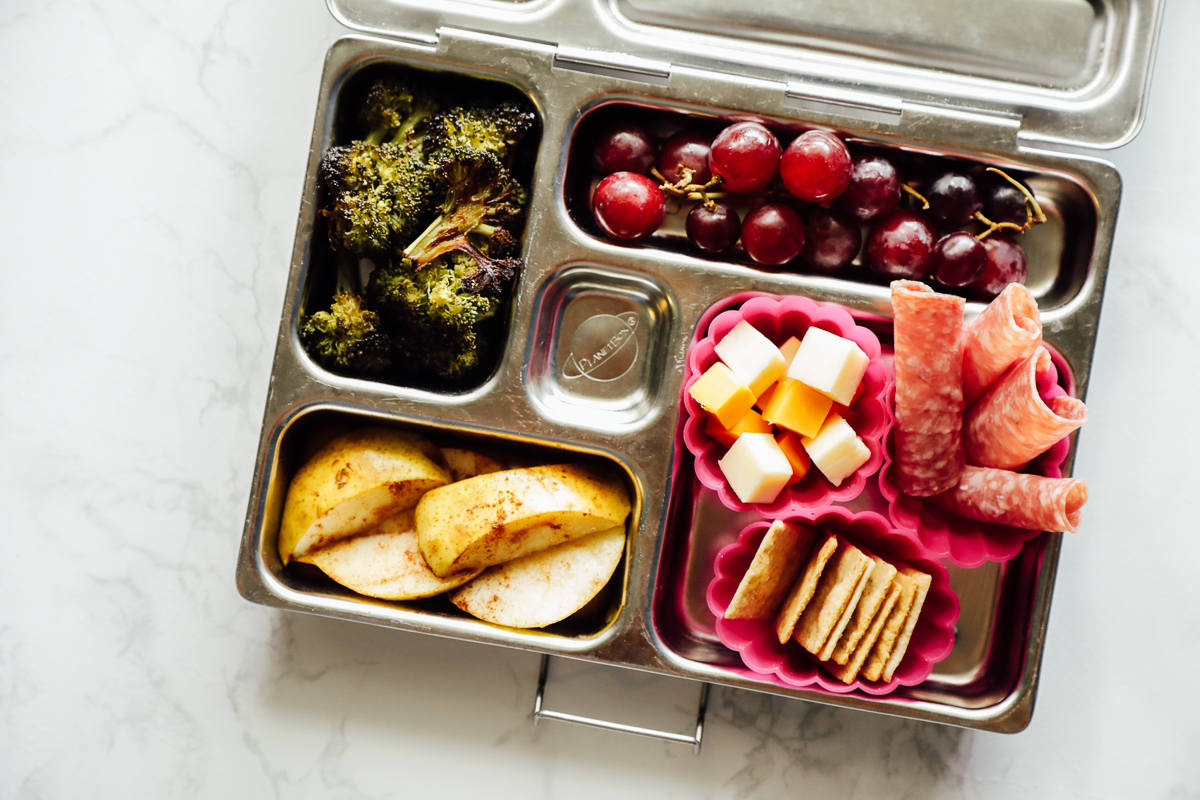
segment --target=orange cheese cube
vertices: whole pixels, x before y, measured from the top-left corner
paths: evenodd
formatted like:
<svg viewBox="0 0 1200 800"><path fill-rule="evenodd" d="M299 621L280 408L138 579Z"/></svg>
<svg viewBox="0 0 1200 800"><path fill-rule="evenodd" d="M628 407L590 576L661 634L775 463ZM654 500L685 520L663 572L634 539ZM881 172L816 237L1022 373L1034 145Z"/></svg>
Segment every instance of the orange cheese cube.
<svg viewBox="0 0 1200 800"><path fill-rule="evenodd" d="M742 433L772 433L772 426L751 408L732 428L725 428L714 414L708 416L705 425L705 432L711 436L725 447L730 447Z"/></svg>
<svg viewBox="0 0 1200 800"><path fill-rule="evenodd" d="M782 430L775 434L776 441L791 465L793 472L792 478L786 483L789 486L801 480L807 473L811 465L811 459L803 446L802 441L799 435L787 430Z"/></svg>
<svg viewBox="0 0 1200 800"><path fill-rule="evenodd" d="M755 398L749 387L726 366L721 363L716 363L705 372L689 389L689 393L703 408L716 416L724 428L731 428L754 406Z"/></svg>
<svg viewBox="0 0 1200 800"><path fill-rule="evenodd" d="M756 407L761 411L770 402L770 398L780 383L776 382L767 387L762 393L757 396Z"/></svg>
<svg viewBox="0 0 1200 800"><path fill-rule="evenodd" d="M779 382L766 405L761 407L763 417L769 422L805 436L817 436L834 402L829 397L797 380L786 378Z"/></svg>
<svg viewBox="0 0 1200 800"><path fill-rule="evenodd" d="M784 357L786 365L789 369L801 344L801 340L794 336L792 336L780 346L780 350Z"/></svg>

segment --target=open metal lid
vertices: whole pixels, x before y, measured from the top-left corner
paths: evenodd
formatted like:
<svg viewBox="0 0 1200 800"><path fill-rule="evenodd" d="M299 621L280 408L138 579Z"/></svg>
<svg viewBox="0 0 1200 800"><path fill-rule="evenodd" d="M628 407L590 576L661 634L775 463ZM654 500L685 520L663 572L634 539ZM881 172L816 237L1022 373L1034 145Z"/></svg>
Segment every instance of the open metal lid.
<svg viewBox="0 0 1200 800"><path fill-rule="evenodd" d="M561 60L667 80L673 67L701 69L782 83L792 97L896 114L909 102L1004 117L1019 124L1018 140L1111 149L1132 140L1142 124L1163 0L761 0L751 6L727 0L327 0L334 16L350 28L400 39L435 42L442 27L474 30L556 47Z"/></svg>

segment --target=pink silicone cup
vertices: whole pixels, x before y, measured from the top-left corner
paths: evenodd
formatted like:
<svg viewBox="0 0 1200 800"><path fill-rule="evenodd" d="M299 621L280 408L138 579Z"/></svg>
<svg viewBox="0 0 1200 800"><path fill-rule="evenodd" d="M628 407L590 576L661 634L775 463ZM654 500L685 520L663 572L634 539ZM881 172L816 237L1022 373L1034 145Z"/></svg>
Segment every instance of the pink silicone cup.
<svg viewBox="0 0 1200 800"><path fill-rule="evenodd" d="M884 466L879 475L879 489L889 505L889 515L894 525L913 531L921 543L935 556L947 558L957 566L968 568L976 567L988 561L1003 562L1014 558L1028 541L1040 535L1042 531L972 520L949 513L922 499L905 494L900 491L894 463L894 443L890 424L884 447ZM1073 381L1060 356L1048 347L1051 357L1051 367L1045 374L1038 376L1038 390L1043 400L1074 393ZM1070 448L1070 437L1066 436L1031 462L1022 472L1056 478L1064 476L1062 468ZM894 385L889 387L886 405L889 417L893 417ZM1066 387L1060 384L1060 375L1065 378Z"/></svg>
<svg viewBox="0 0 1200 800"><path fill-rule="evenodd" d="M704 335L689 349L684 379L683 402L686 418L683 428L683 442L695 458L696 475L703 485L715 491L726 506L738 511L752 510L765 516L777 517L801 509L826 506L834 500L843 501L859 496L869 478L877 472L883 462L883 436L889 424L885 395L891 372L882 359L880 342L870 330L859 326L844 306L821 304L803 297L755 294L735 296L714 307L701 321L697 335ZM850 409L853 413L852 426L871 452L869 460L836 488L814 468L800 481L785 489L770 503L744 504L730 488L717 463L728 450L704 431L707 414L691 396L689 388L706 370L719 361L714 348L728 332L744 319L779 346L791 336L802 337L809 327L816 326L855 342L869 358L861 393Z"/></svg>
<svg viewBox="0 0 1200 800"><path fill-rule="evenodd" d="M786 521L804 520L844 537L852 544L895 565L906 564L930 575L933 580L905 656L890 682L878 683L859 678L847 685L822 669L819 661L794 640L779 644L771 619L747 620L726 620L723 615L771 523L765 520L752 523L741 532L737 541L720 550L715 563L715 576L706 593L708 607L717 618L716 631L721 642L738 653L750 672L783 686L815 686L839 695L857 691L876 696L889 693L901 686L917 685L928 678L935 664L948 656L954 645L954 627L959 615L959 600L950 587L947 569L914 539L892 527L884 516L871 511L853 512L838 505L789 516Z"/></svg>

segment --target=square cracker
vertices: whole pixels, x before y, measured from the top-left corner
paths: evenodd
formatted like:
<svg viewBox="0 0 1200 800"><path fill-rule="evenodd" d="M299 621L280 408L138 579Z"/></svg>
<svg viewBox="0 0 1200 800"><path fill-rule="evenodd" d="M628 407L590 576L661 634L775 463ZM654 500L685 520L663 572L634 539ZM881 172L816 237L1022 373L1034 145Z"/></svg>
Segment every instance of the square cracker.
<svg viewBox="0 0 1200 800"><path fill-rule="evenodd" d="M862 670L863 676L872 681L879 680L887 663L897 639L904 625L916 594L917 582L899 570L893 580L901 588L901 593L886 620Z"/></svg>
<svg viewBox="0 0 1200 800"><path fill-rule="evenodd" d="M886 621L902 592L900 585L895 580L890 580L887 595L871 623L860 639L857 647L845 665L827 663L826 666L838 679L847 684L853 683L867 658Z"/></svg>
<svg viewBox="0 0 1200 800"><path fill-rule="evenodd" d="M823 572L811 602L807 605L796 626L793 638L812 654L819 655L825 643L838 626L844 627L852 609L852 602L857 602L874 561L848 542L843 540L838 543L837 551Z"/></svg>
<svg viewBox="0 0 1200 800"><path fill-rule="evenodd" d="M907 566L900 566L900 570L903 574L916 582L916 593L910 610L902 630L896 641L883 672L883 678L884 682L890 681L905 655L932 581L931 576Z"/></svg>
<svg viewBox="0 0 1200 800"><path fill-rule="evenodd" d="M832 535L827 535L825 540L814 551L789 593L775 619L775 628L780 644L786 643L791 637L797 622L813 596L820 578L828 562L837 548L837 538Z"/></svg>
<svg viewBox="0 0 1200 800"><path fill-rule="evenodd" d="M764 536L724 615L726 619L753 619L770 617L775 613L793 584L809 553L816 538L816 530L810 526L800 526L775 520Z"/></svg>
<svg viewBox="0 0 1200 800"><path fill-rule="evenodd" d="M861 597L848 624L831 652L831 656L837 664L846 665L858 646L860 641L878 614L891 588L897 568L877 557L872 557L875 565L871 571Z"/></svg>

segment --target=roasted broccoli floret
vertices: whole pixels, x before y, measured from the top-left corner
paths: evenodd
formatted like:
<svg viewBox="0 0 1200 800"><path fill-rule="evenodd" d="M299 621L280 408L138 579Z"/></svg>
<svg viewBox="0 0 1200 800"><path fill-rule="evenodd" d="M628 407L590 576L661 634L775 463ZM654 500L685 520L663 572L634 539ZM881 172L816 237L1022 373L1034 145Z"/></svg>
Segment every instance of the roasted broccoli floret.
<svg viewBox="0 0 1200 800"><path fill-rule="evenodd" d="M376 81L369 90L360 112L360 120L369 132L365 140L370 144L389 142L400 143L421 122L437 112L438 104L434 97L400 80L385 78Z"/></svg>
<svg viewBox="0 0 1200 800"><path fill-rule="evenodd" d="M494 316L500 304L499 299L469 291L463 279L479 268L470 257L460 253L450 253L416 271L408 261L397 259L377 268L372 274L367 287L367 297L394 335L395 347L410 364L451 380L465 377L479 364L487 343L480 327Z"/></svg>
<svg viewBox="0 0 1200 800"><path fill-rule="evenodd" d="M319 176L328 194L328 201L323 213L327 216L330 245L336 249L343 247L359 255L372 255L403 247L437 208L435 201L440 195L440 187L432 170L416 151L399 144L372 145L361 140L348 145L330 148L325 154L320 165Z"/></svg>
<svg viewBox="0 0 1200 800"><path fill-rule="evenodd" d="M391 367L391 339L381 328L378 315L363 307L361 296L349 293L337 293L329 311L321 311L311 315L300 326L301 339L309 353L324 367L357 373L379 373Z"/></svg>
<svg viewBox="0 0 1200 800"><path fill-rule="evenodd" d="M499 249L509 251L514 240L510 230L519 225L525 199L525 191L494 155L459 148L445 152L432 168L435 179L444 193L439 215L404 251L404 256L412 261L417 271L444 254L457 251L470 255L481 269L512 273L518 265L515 261L507 265L489 263L497 259L489 255L488 240L500 235Z"/></svg>
<svg viewBox="0 0 1200 800"><path fill-rule="evenodd" d="M535 115L515 103L505 102L488 106L459 106L436 115L429 121L424 140L424 151L435 159L443 151L461 149L490 153L505 161L513 149L534 125Z"/></svg>

